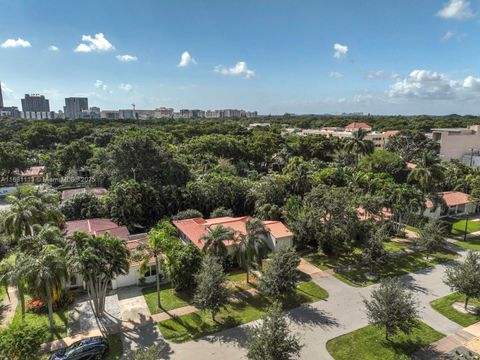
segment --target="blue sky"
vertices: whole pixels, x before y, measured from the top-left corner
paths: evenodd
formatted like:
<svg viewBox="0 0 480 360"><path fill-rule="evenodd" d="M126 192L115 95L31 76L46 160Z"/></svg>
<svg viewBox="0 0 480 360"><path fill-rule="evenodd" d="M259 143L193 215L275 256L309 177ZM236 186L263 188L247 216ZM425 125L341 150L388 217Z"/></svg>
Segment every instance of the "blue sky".
<svg viewBox="0 0 480 360"><path fill-rule="evenodd" d="M132 103L143 110L164 106L178 108L241 108L258 111L263 114L361 112L381 114L417 114L480 113L480 0L330 0L244 0L240 1L218 0L136 0L78 0L0 0L0 73L6 105L20 105L19 99L26 93L43 93L50 99L52 110L61 109L67 96L88 95L90 105L107 109L130 108Z"/></svg>

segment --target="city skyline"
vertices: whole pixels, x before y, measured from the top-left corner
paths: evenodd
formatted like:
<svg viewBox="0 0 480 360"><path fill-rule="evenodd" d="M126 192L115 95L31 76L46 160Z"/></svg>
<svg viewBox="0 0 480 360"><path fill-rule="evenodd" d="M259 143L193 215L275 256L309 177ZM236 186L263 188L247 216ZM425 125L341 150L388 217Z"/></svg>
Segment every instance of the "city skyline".
<svg viewBox="0 0 480 360"><path fill-rule="evenodd" d="M0 6L11 15L0 22L0 75L5 106L18 106L25 93L40 93L50 99L50 110L61 110L66 97L88 97L90 103L105 109L130 109L133 102L139 108L152 109L163 106L179 109L211 109L234 108L255 110L262 114L359 112L379 114L479 114L480 72L478 62L478 47L480 3L466 0L427 0L421 3L368 0L357 5L345 0L335 2L289 1L246 1L241 4L226 4L222 2L182 1L166 4L146 0L140 7L133 1L85 1L82 6L95 12L95 16L80 16L73 5L55 0L44 3L0 0ZM43 21L47 15L55 21Z"/></svg>

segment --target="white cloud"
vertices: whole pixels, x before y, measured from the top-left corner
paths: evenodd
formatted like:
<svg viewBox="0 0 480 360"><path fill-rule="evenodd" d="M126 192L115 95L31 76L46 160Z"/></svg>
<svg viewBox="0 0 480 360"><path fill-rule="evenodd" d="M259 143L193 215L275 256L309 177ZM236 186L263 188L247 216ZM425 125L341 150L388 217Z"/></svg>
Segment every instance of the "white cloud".
<svg viewBox="0 0 480 360"><path fill-rule="evenodd" d="M59 50L59 48L58 47L54 45L50 45L47 49L50 51L54 52L58 52Z"/></svg>
<svg viewBox="0 0 480 360"><path fill-rule="evenodd" d="M367 79L374 79L381 78L385 76L385 71L381 69L379 70L375 70L368 72L367 77Z"/></svg>
<svg viewBox="0 0 480 360"><path fill-rule="evenodd" d="M337 78L337 79L345 77L344 76L344 74L339 72L333 71L332 70L329 74L329 77L333 78Z"/></svg>
<svg viewBox="0 0 480 360"><path fill-rule="evenodd" d="M122 83L119 85L119 89L123 90L124 91L129 92L133 90L133 86L130 84L126 83Z"/></svg>
<svg viewBox="0 0 480 360"><path fill-rule="evenodd" d="M334 58L340 59L346 57L347 54L349 49L348 50L348 46L339 44L340 43L335 43L334 46Z"/></svg>
<svg viewBox="0 0 480 360"><path fill-rule="evenodd" d="M446 19L464 20L471 18L475 15L470 7L470 2L466 0L450 0L450 2L445 4L443 8L436 15Z"/></svg>
<svg viewBox="0 0 480 360"><path fill-rule="evenodd" d="M186 51L181 54L181 59L178 65L178 67L187 67L191 65L195 65L196 64L196 60L190 55L188 51Z"/></svg>
<svg viewBox="0 0 480 360"><path fill-rule="evenodd" d="M455 34L455 32L453 31L447 31L443 36L441 39L442 42L448 42Z"/></svg>
<svg viewBox="0 0 480 360"><path fill-rule="evenodd" d="M369 80L382 79L396 79L400 77L399 73L393 72L387 72L382 69L378 69L380 70L374 70L370 71L366 74L366 78Z"/></svg>
<svg viewBox="0 0 480 360"><path fill-rule="evenodd" d="M138 57L126 54L124 55L118 55L116 56L117 60L121 61L122 62L134 62L138 60Z"/></svg>
<svg viewBox="0 0 480 360"><path fill-rule="evenodd" d="M94 84L95 87L102 90L102 91L106 92L110 94L113 93L108 87L102 80L96 80L96 82Z"/></svg>
<svg viewBox="0 0 480 360"><path fill-rule="evenodd" d="M223 75L243 76L248 79L254 77L255 75L255 71L248 68L247 63L243 61L239 61L234 67L228 68L222 65L219 65L214 68L214 71Z"/></svg>
<svg viewBox="0 0 480 360"><path fill-rule="evenodd" d="M0 45L1 48L24 48L31 47L31 43L21 38L16 38L18 39L8 39Z"/></svg>
<svg viewBox="0 0 480 360"><path fill-rule="evenodd" d="M452 80L446 74L429 70L414 70L404 79L398 81L391 86L388 92L389 96L393 98L412 98L432 100L461 99L466 99L474 97L480 97L480 78L469 76L462 80Z"/></svg>
<svg viewBox="0 0 480 360"><path fill-rule="evenodd" d="M94 51L100 52L104 52L114 50L115 48L105 37L103 33L98 33L93 36L87 35L83 35L82 38L83 43L79 44L74 50L76 52L81 52L86 53Z"/></svg>

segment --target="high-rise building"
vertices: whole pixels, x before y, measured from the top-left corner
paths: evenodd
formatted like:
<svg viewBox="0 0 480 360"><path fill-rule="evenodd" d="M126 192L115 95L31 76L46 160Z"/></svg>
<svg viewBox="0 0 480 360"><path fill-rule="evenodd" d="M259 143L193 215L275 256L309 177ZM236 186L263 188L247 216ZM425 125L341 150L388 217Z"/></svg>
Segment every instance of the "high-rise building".
<svg viewBox="0 0 480 360"><path fill-rule="evenodd" d="M64 110L66 119L78 119L83 111L88 109L88 98L75 97L71 97L69 98L65 98L65 106Z"/></svg>
<svg viewBox="0 0 480 360"><path fill-rule="evenodd" d="M0 109L4 107L3 98L2 94L1 81L0 82Z"/></svg>
<svg viewBox="0 0 480 360"><path fill-rule="evenodd" d="M22 107L22 111L25 112L50 112L49 100L44 97L46 96L36 94L28 95L30 94L25 94L25 98L21 99Z"/></svg>

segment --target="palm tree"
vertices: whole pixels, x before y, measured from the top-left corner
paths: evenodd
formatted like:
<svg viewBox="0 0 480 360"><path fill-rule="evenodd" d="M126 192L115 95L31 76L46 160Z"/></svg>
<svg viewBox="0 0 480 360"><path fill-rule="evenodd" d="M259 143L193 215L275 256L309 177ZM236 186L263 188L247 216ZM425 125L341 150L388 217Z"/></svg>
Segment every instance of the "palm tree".
<svg viewBox="0 0 480 360"><path fill-rule="evenodd" d="M147 242L139 245L135 250L135 252L132 257L133 260L142 262L139 269L144 274L147 270L152 258L155 260L156 272L157 305L160 310L161 306L160 286L161 266L161 259L162 255L166 250L168 243L172 238L165 229L154 229L149 233Z"/></svg>
<svg viewBox="0 0 480 360"><path fill-rule="evenodd" d="M408 181L411 182L417 183L424 195L430 193L432 193L435 189L436 185L442 181L444 177L443 167L441 163L439 158L433 153L429 152L425 152L422 157L420 161L416 163L417 166L413 169L411 171L408 176Z"/></svg>
<svg viewBox="0 0 480 360"><path fill-rule="evenodd" d="M22 236L33 234L33 225L37 223L38 213L35 203L35 198L29 196L25 197L20 197L16 195L9 195L7 198L11 205L10 209L4 218L4 227L7 233L15 239L17 240Z"/></svg>
<svg viewBox="0 0 480 360"><path fill-rule="evenodd" d="M227 228L223 227L223 225L217 225L206 234L200 238L205 241L203 252L212 254L222 259L227 255L228 251L224 241L229 240L233 240L234 235L233 231Z"/></svg>
<svg viewBox="0 0 480 360"><path fill-rule="evenodd" d="M65 243L60 229L54 225L48 224L40 225L35 223L32 227L33 234L20 238L19 243L19 249L23 252L30 255L38 254L45 246L50 244L55 245L59 247L64 247Z"/></svg>
<svg viewBox="0 0 480 360"><path fill-rule="evenodd" d="M29 258L29 267L28 277L33 288L44 294L47 300L49 324L50 324L50 329L53 333L55 327L53 319L53 309L52 290L64 282L66 275L66 255L64 250L54 245L46 245L37 256Z"/></svg>
<svg viewBox="0 0 480 360"><path fill-rule="evenodd" d="M244 268L247 274L247 283L249 283L249 271L251 266L261 265L261 262L265 257L269 250L264 238L266 234L266 231L261 220L257 219L245 221L246 230L246 234L240 236L240 240L235 246L235 255L240 266Z"/></svg>
<svg viewBox="0 0 480 360"><path fill-rule="evenodd" d="M361 156L366 155L373 153L374 149L374 145L372 141L365 139L365 138L368 133L369 132L363 129L359 129L359 130L352 133L352 137L348 138L344 146L346 151L349 153L356 154L356 159L357 164Z"/></svg>
<svg viewBox="0 0 480 360"><path fill-rule="evenodd" d="M23 254L20 253L15 256L15 260L8 259L4 259L0 264L0 283L8 290L8 286L12 286L16 288L17 296L20 301L22 322L25 317L25 295L28 269L30 268L29 262L29 258Z"/></svg>
<svg viewBox="0 0 480 360"><path fill-rule="evenodd" d="M81 274L85 282L88 294L93 305L95 316L99 317L104 314L106 293L108 286L114 278L120 275L126 275L129 271L129 263L130 253L127 247L125 240L113 237L108 233L98 236L94 236L81 232L77 232L67 239L67 257L69 268L75 273Z"/></svg>

